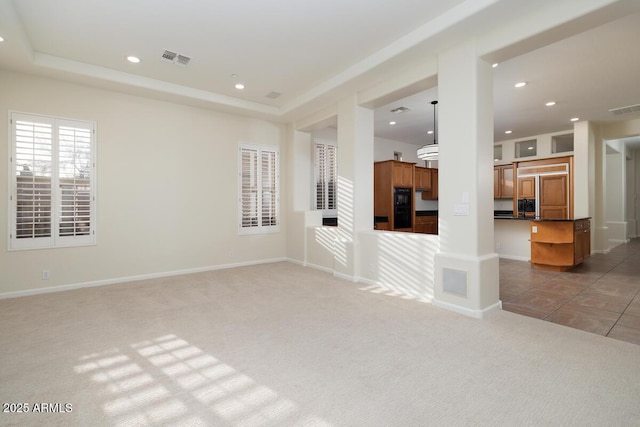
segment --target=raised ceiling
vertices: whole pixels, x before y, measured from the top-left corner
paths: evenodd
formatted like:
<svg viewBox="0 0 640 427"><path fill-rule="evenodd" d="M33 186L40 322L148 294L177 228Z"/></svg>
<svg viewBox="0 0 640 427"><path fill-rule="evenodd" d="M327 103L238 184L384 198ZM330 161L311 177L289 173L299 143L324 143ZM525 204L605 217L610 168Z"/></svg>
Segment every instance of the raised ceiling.
<svg viewBox="0 0 640 427"><path fill-rule="evenodd" d="M389 77L389 70L407 70L419 64L422 56L433 53L471 34L485 34L498 23L502 25L558 4L558 0L449 0L397 0L393 2L373 2L362 0L301 2L292 0L218 2L206 0L176 1L113 0L106 2L79 0L0 0L0 35L6 40L0 44L0 68L4 68L107 88L280 120L290 120L325 107L346 94L366 89ZM518 56L503 55L504 61L494 71L495 140L567 129L569 116L587 120L604 121L633 117L612 117L607 109L640 103L640 56L634 52L640 41L640 13L630 13L620 19L623 11L639 11L638 0L598 0L607 11L591 21L598 27ZM435 87L376 109L376 135L422 145L432 114L430 102L438 94ZM408 102L414 111L396 116L398 124L390 130L386 110ZM179 66L161 59L165 49L192 58L187 66ZM512 84L521 79L530 83L526 88L516 91ZM135 54L142 62L133 65L124 58ZM552 110L543 106L549 98L559 102ZM238 81L246 86L241 92L233 87ZM510 137L503 134L506 129L514 130ZM575 2L564 0L568 7Z"/></svg>

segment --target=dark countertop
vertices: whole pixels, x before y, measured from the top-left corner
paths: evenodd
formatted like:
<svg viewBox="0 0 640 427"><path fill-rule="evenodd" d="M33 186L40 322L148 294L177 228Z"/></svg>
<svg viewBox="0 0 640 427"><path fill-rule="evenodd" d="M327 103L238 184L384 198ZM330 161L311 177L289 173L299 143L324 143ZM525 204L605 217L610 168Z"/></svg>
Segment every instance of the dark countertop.
<svg viewBox="0 0 640 427"><path fill-rule="evenodd" d="M531 216L524 216L504 215L500 215L496 214L493 219L521 220L540 222L548 221L551 222L572 222L581 220L590 219L590 217L584 217L565 219L561 219L543 218Z"/></svg>
<svg viewBox="0 0 640 427"><path fill-rule="evenodd" d="M577 221L590 219L590 217L581 217L569 219L547 219L536 217L537 218L532 218L533 221L541 222L545 221L556 222L560 222L567 221L572 222Z"/></svg>
<svg viewBox="0 0 640 427"><path fill-rule="evenodd" d="M388 217L384 216L374 216L374 223L383 222L389 222L389 221Z"/></svg>
<svg viewBox="0 0 640 427"><path fill-rule="evenodd" d="M416 216L436 216L438 215L438 211L436 210L419 210L417 211L416 212Z"/></svg>

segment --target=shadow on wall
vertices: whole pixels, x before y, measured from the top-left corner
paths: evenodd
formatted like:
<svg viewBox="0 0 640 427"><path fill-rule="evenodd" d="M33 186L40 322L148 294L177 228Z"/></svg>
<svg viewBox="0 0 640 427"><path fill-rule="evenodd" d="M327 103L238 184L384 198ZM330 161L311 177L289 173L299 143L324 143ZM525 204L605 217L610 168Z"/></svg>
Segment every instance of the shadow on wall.
<svg viewBox="0 0 640 427"><path fill-rule="evenodd" d="M435 255L439 249L439 236L421 234L394 232L372 232L362 234L360 239L361 249L361 263L362 281L370 285L361 289L371 292L428 302L433 301L435 272L434 267Z"/></svg>

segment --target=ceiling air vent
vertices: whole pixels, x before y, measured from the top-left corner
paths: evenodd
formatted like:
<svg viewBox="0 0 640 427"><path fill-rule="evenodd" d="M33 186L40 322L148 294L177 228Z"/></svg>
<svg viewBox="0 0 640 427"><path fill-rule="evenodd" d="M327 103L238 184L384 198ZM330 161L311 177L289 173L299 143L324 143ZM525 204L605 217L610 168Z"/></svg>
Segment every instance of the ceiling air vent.
<svg viewBox="0 0 640 427"><path fill-rule="evenodd" d="M166 61L173 62L177 56L177 54L173 52L166 50L165 50L162 56L162 59Z"/></svg>
<svg viewBox="0 0 640 427"><path fill-rule="evenodd" d="M165 50L162 55L162 60L166 62L170 62L181 66L185 66L191 61L190 57L180 54L167 50Z"/></svg>
<svg viewBox="0 0 640 427"><path fill-rule="evenodd" d="M275 99L282 95L281 93L274 91L272 91L266 95L266 97L271 99Z"/></svg>
<svg viewBox="0 0 640 427"><path fill-rule="evenodd" d="M411 108L403 106L401 106L391 110L392 113L398 114L406 112L411 110Z"/></svg>
<svg viewBox="0 0 640 427"><path fill-rule="evenodd" d="M190 62L191 58L187 56L179 54L174 62L178 65L186 66Z"/></svg>
<svg viewBox="0 0 640 427"><path fill-rule="evenodd" d="M629 113L640 112L640 104L635 104L637 105L633 105L624 107L617 108L607 110L611 112L616 115L628 114Z"/></svg>

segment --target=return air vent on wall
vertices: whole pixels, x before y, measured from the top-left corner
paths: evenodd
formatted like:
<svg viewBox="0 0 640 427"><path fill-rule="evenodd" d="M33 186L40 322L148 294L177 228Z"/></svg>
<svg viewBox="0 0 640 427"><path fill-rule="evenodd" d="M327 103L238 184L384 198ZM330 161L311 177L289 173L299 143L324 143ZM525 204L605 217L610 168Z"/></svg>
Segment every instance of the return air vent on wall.
<svg viewBox="0 0 640 427"><path fill-rule="evenodd" d="M162 55L162 60L166 62L171 62L177 65L185 66L191 61L190 57L183 55L167 50L165 50Z"/></svg>
<svg viewBox="0 0 640 427"><path fill-rule="evenodd" d="M640 104L635 104L637 105L633 105L624 107L617 108L607 110L611 112L616 115L628 114L629 113L640 112Z"/></svg>

